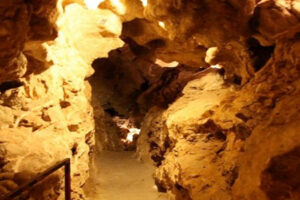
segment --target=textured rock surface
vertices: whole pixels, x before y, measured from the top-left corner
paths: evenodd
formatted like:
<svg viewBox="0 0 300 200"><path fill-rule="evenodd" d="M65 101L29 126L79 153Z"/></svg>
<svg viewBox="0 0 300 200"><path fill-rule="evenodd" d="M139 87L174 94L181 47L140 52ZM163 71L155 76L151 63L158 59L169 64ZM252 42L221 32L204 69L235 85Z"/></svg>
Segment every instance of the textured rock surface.
<svg viewBox="0 0 300 200"><path fill-rule="evenodd" d="M91 64L95 58L107 56L110 50L122 46L123 42L118 37L121 33L121 20L109 10L86 10L84 3L70 3L59 1L56 6L56 1L19 1L5 1L0 3L1 9L5 11L0 21L8 26L2 26L2 33L7 33L1 39L3 47L1 51L1 80L0 111L1 115L0 134L0 149L1 173L11 173L0 181L1 196L27 180L15 181L17 174L26 174L30 177L45 170L54 164L66 158L71 158L72 166L72 199L84 199L82 187L88 177L90 155L94 147L94 131L93 111L91 105L91 88L85 79L93 73ZM61 179L63 173L61 172L48 180L43 187L39 186L34 190L38 192L30 194L32 199L51 199L64 198L60 193L63 185Z"/></svg>
<svg viewBox="0 0 300 200"><path fill-rule="evenodd" d="M94 99L94 103L98 102L100 106L109 112L113 111L112 115L117 114L127 117L136 117L139 113L142 117L152 105L157 105L167 107L170 102L174 101L179 94L186 83L198 76L198 72L202 70L184 66L176 68L164 67L154 63L150 59L151 53L148 49L129 42L129 45L111 52L110 51L109 58L96 59L93 64L95 71L95 75L89 79L95 92Z"/></svg>
<svg viewBox="0 0 300 200"><path fill-rule="evenodd" d="M300 82L300 43L299 34L300 4L298 0L188 0L150 0L146 1L116 0L98 1L99 5L87 5L81 0L1 0L0 6L0 195L8 192L51 165L67 157L72 158L73 199L85 199L82 188L88 176L90 155L94 147L94 132L97 131L98 149L120 149L118 133L108 114L133 118L142 129L138 145L138 153L142 159L153 161L156 166L155 177L159 190L167 192L174 200L296 200L300 199L299 184L299 153L300 139L299 134ZM60 198L62 172L49 177L47 184L41 184L30 194L32 199L55 199ZM86 79L94 72L91 63L96 71L95 76L90 80L93 90ZM92 104L96 115L96 129L94 124L93 111ZM203 69L210 67L223 69Z"/></svg>
<svg viewBox="0 0 300 200"><path fill-rule="evenodd" d="M228 154L228 160L217 159L226 147L226 136L214 121L208 119L214 114L214 109L220 106L221 102L225 100L234 94L233 89L225 85L220 75L213 72L200 79L189 82L183 91L183 96L170 106L167 110L160 113L155 110L151 111L157 114L153 116L150 110L150 115L146 118L146 122L142 128L142 134L139 140L140 144L140 148L143 148L144 141L150 142L149 149L139 149L141 153L147 155L150 151L151 157L159 168L156 172L156 178L157 182L161 187L170 191L175 195L177 199L216 199L221 196L225 199L229 198L227 181L231 178L230 170L233 170L234 156L234 152ZM228 177L221 176L224 171L228 171ZM231 144L232 148L238 148Z"/></svg>
<svg viewBox="0 0 300 200"><path fill-rule="evenodd" d="M297 164L291 160L299 160L298 149L299 144L296 124L299 104L298 96L299 64L299 1L198 1L149 1L144 10L144 18L136 18L123 24L122 37L131 50L120 49L111 54L109 58L98 63L102 70L98 83L102 88L102 100L120 114L128 115L130 110L134 116L148 112L142 124L142 131L138 144L138 152L143 159L154 161L157 167L155 177L160 190L167 191L175 200L240 199L250 200L257 199L299 199L299 191L297 178L291 175L297 171ZM177 61L182 64L176 69L168 69L154 75L160 79L151 79L137 69L141 68L147 71L149 65L159 58L165 62ZM113 75L102 78L110 70L104 70L105 66L109 69L113 68L119 75ZM211 65L220 67L224 70L203 70L199 67L207 67ZM141 90L140 73L149 86ZM283 104L291 106L285 110ZM193 66L194 71L188 69ZM116 97L120 94L121 98Z"/></svg>
<svg viewBox="0 0 300 200"><path fill-rule="evenodd" d="M158 167L155 174L157 184L164 190L168 191L175 200L188 199L198 200L217 199L224 200L228 199L249 200L258 199L262 200L287 199L295 200L299 198L299 181L296 174L299 157L299 128L297 124L299 114L299 35L295 34L299 29L299 21L297 8L298 1L261 1L255 6L245 2L236 4L232 1L233 5L240 7L240 13L254 11L254 16L249 15L249 27L239 27L245 30L252 30L244 35L232 28L232 37L236 34L246 37L242 41L232 38L230 52L222 50L221 46L225 47L228 41L220 31L226 31L215 23L208 24L218 30L198 36L207 42L209 47L204 60L210 64L219 64L225 68L225 79L233 75L233 85L228 82L224 82L220 75L210 73L187 84L183 91L183 96L178 99L166 109L154 107L148 112L142 126L142 131L138 145L140 156L146 160L150 158ZM173 4L154 3L150 1L149 9L153 6L167 7ZM243 71L248 67L252 68L247 76ZM213 39L216 44L212 48L209 42ZM238 60L235 59L235 52L239 53ZM224 22L234 25L236 19L231 22ZM219 32L221 37L212 36ZM215 9L220 5L215 2ZM161 11L161 16L168 15ZM203 32L207 27L203 24ZM213 11L209 9L203 13ZM156 18L158 13L153 14Z"/></svg>
<svg viewBox="0 0 300 200"><path fill-rule="evenodd" d="M243 199L247 200L258 199L299 199L298 179L294 175L299 157L298 111L299 103L299 59L295 59L299 53L299 38L280 42L276 45L275 52L271 59L255 76L251 81L241 88L237 88L226 86L218 75L209 74L200 79L189 82L183 91L183 96L177 100L166 110L150 110L142 127L142 134L139 140L139 152L142 157L149 154L158 167L156 174L157 183L172 193L175 199Z"/></svg>
<svg viewBox="0 0 300 200"><path fill-rule="evenodd" d="M146 46L154 51L155 55L163 60L170 62L175 60L183 64L195 67L208 67L213 61L206 60L206 52L211 48L217 48L214 62L224 65L227 70L227 79L233 79L235 75L241 77L245 83L253 74L250 61L250 53L247 48L246 41L250 34L250 30L248 26L248 22L254 9L255 2L250 0L241 2L233 1L175 1L171 0L163 1L155 1L149 0L144 12L147 20L141 19L134 20L124 24L123 35L132 38L141 45Z"/></svg>

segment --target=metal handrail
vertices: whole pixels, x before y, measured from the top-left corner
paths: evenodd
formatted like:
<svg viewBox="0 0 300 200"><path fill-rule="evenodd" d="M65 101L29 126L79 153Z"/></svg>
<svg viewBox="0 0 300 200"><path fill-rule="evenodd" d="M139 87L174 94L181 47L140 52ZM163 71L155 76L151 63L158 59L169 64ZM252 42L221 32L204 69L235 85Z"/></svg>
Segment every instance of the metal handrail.
<svg viewBox="0 0 300 200"><path fill-rule="evenodd" d="M11 193L2 198L1 200L11 200L16 197L20 195L25 191L31 188L35 185L40 182L45 178L64 166L65 172L65 200L71 200L71 167L70 158L68 158L64 160L51 167L42 173L33 178L27 183L21 186Z"/></svg>

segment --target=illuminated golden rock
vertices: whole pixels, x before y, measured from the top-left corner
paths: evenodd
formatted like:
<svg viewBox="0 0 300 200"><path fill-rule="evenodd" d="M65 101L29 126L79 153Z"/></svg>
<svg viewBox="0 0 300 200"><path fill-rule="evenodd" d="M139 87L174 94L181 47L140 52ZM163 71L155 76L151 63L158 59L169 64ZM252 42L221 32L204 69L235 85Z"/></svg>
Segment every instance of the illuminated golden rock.
<svg viewBox="0 0 300 200"><path fill-rule="evenodd" d="M18 31L21 36L11 34L15 41L11 44L1 43L6 48L12 48L8 45L13 45L20 49L13 49L11 56L15 56L8 62L14 64L14 68L9 66L3 69L1 81L16 81L2 84L0 113L1 113L0 134L1 148L0 156L2 171L14 173L25 172L36 174L48 168L54 164L66 158L72 158L72 199L84 199L81 188L88 177L90 154L94 147L94 127L93 112L90 102L91 89L84 80L93 73L91 64L95 58L107 56L108 52L123 45L123 43L119 38L122 26L119 18L109 10L87 10L84 5L75 3L65 5L63 10L56 10L56 1L51 1L47 7L45 2L29 3L35 6L36 11L32 19L28 17L28 21L35 20L34 26L29 27L28 23L18 19L11 21L22 26L23 32L16 25L11 31ZM47 187L38 188L39 196L32 192L33 198L38 199L54 198L55 189L62 183L56 178L49 182ZM12 4L1 3L2 8L19 9ZM26 5L20 4L25 14L21 18L26 21ZM5 55L0 54L0 57L9 58L8 50ZM56 28L58 32L57 37L52 37L56 30L51 28ZM58 17L53 18L57 12L60 12ZM30 30L27 37L27 29ZM21 45L15 45L16 41ZM20 56L16 57L18 51ZM35 17L42 21L37 21ZM64 176L60 172L60 177ZM20 53L23 49L24 54ZM5 65L4 61L0 63Z"/></svg>
<svg viewBox="0 0 300 200"><path fill-rule="evenodd" d="M283 200L299 200L299 131L300 86L299 59L300 3L296 0L287 1L283 0L224 0L195 1L171 0L1 0L0 6L0 196L7 193L33 176L65 158L72 158L72 196L74 200L85 199L83 187L89 175L91 155L96 150L122 150L121 138L112 116L117 115L129 117L141 126L141 134L137 143L138 153L142 159L152 161L156 165L155 180L160 190L165 191L176 200ZM58 173L45 184L41 184L30 196L34 199L55 199L64 197L61 186L62 173ZM134 141L129 147L134 150L139 128L127 127L124 137ZM97 72L92 79L86 80L95 73L92 64ZM98 142L95 148L95 130Z"/></svg>
<svg viewBox="0 0 300 200"><path fill-rule="evenodd" d="M209 74L188 83L183 92L183 96L178 99L166 109L152 108L146 116L141 131L138 148L141 157L147 160L151 158L158 167L156 171L156 181L161 188L168 190L175 199L190 199L194 200L219 199L250 200L254 199L269 200L289 199L296 200L299 196L299 190L290 188L298 188L299 181L294 174L297 169L300 142L298 133L299 127L297 121L299 117L299 59L294 59L299 53L299 39L286 39L277 42L274 54L266 65L256 73L254 78L242 87L233 87L225 84L218 74Z"/></svg>
<svg viewBox="0 0 300 200"><path fill-rule="evenodd" d="M286 38L290 38L294 37L296 33L300 31L299 18L300 12L299 1L295 0L289 3L283 0L277 0L275 1L261 1L255 9L253 21L252 22L257 32L255 35L260 41L263 45L270 45L274 44L275 40Z"/></svg>

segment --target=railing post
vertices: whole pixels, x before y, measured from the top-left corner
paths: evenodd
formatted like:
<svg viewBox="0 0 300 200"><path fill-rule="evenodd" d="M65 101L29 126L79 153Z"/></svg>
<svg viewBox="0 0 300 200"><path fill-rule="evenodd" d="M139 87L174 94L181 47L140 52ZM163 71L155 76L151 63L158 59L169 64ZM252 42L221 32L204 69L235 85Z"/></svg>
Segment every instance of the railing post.
<svg viewBox="0 0 300 200"><path fill-rule="evenodd" d="M65 165L65 199L67 200L71 200L71 164L69 159L68 161Z"/></svg>

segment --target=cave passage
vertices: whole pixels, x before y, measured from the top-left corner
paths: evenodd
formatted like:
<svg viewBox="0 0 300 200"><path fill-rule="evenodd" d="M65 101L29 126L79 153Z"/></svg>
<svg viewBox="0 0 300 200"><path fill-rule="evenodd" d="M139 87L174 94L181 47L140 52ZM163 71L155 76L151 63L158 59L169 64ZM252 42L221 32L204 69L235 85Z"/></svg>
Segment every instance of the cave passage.
<svg viewBox="0 0 300 200"><path fill-rule="evenodd" d="M96 159L91 173L91 177L88 181L87 185L85 186L87 195L90 200L122 200L120 199L129 200L167 200L166 194L158 192L153 179L153 173L154 167L148 164L142 163L138 161L136 157L135 152L131 151L121 151L117 152L111 151L103 151L96 155Z"/></svg>
<svg viewBox="0 0 300 200"><path fill-rule="evenodd" d="M145 163L138 160L136 152L137 139L140 133L140 129L134 126L130 119L123 118L122 116L118 116L116 112L112 112L112 110L106 110L105 113L111 119L110 123L115 127L116 135L117 135L115 143L116 146L107 146L108 150L97 151L95 155L95 159L90 171L90 176L85 187L85 192L89 200L118 200L122 199L139 200L143 199L146 200L167 200L167 194L158 192L158 191L153 178L154 166L150 163ZM117 149L116 147L118 142L119 146Z"/></svg>
<svg viewBox="0 0 300 200"><path fill-rule="evenodd" d="M62 200L69 190L73 200L300 200L300 0L49 0L0 0L0 199L27 184L38 175L64 160L70 161L70 170L65 167L66 177L61 169L50 175L22 194L17 200Z"/></svg>
<svg viewBox="0 0 300 200"><path fill-rule="evenodd" d="M108 58L97 59L93 62L94 74L89 80L92 87L92 103L94 110L96 129L96 143L97 149L94 156L94 161L91 168L90 177L85 186L85 193L90 200L118 200L122 199L127 200L161 200L168 199L166 193L159 192L155 183L153 175L155 168L152 163L139 160L136 152L137 142L141 129L141 123L149 106L153 105L150 96L142 96L150 92L153 98L157 98L163 95L164 86L168 86L176 80L180 70L168 68L163 69L159 66L144 59L130 58L132 51L131 46L127 46L111 51ZM176 88L170 98L176 98L177 92Z"/></svg>

